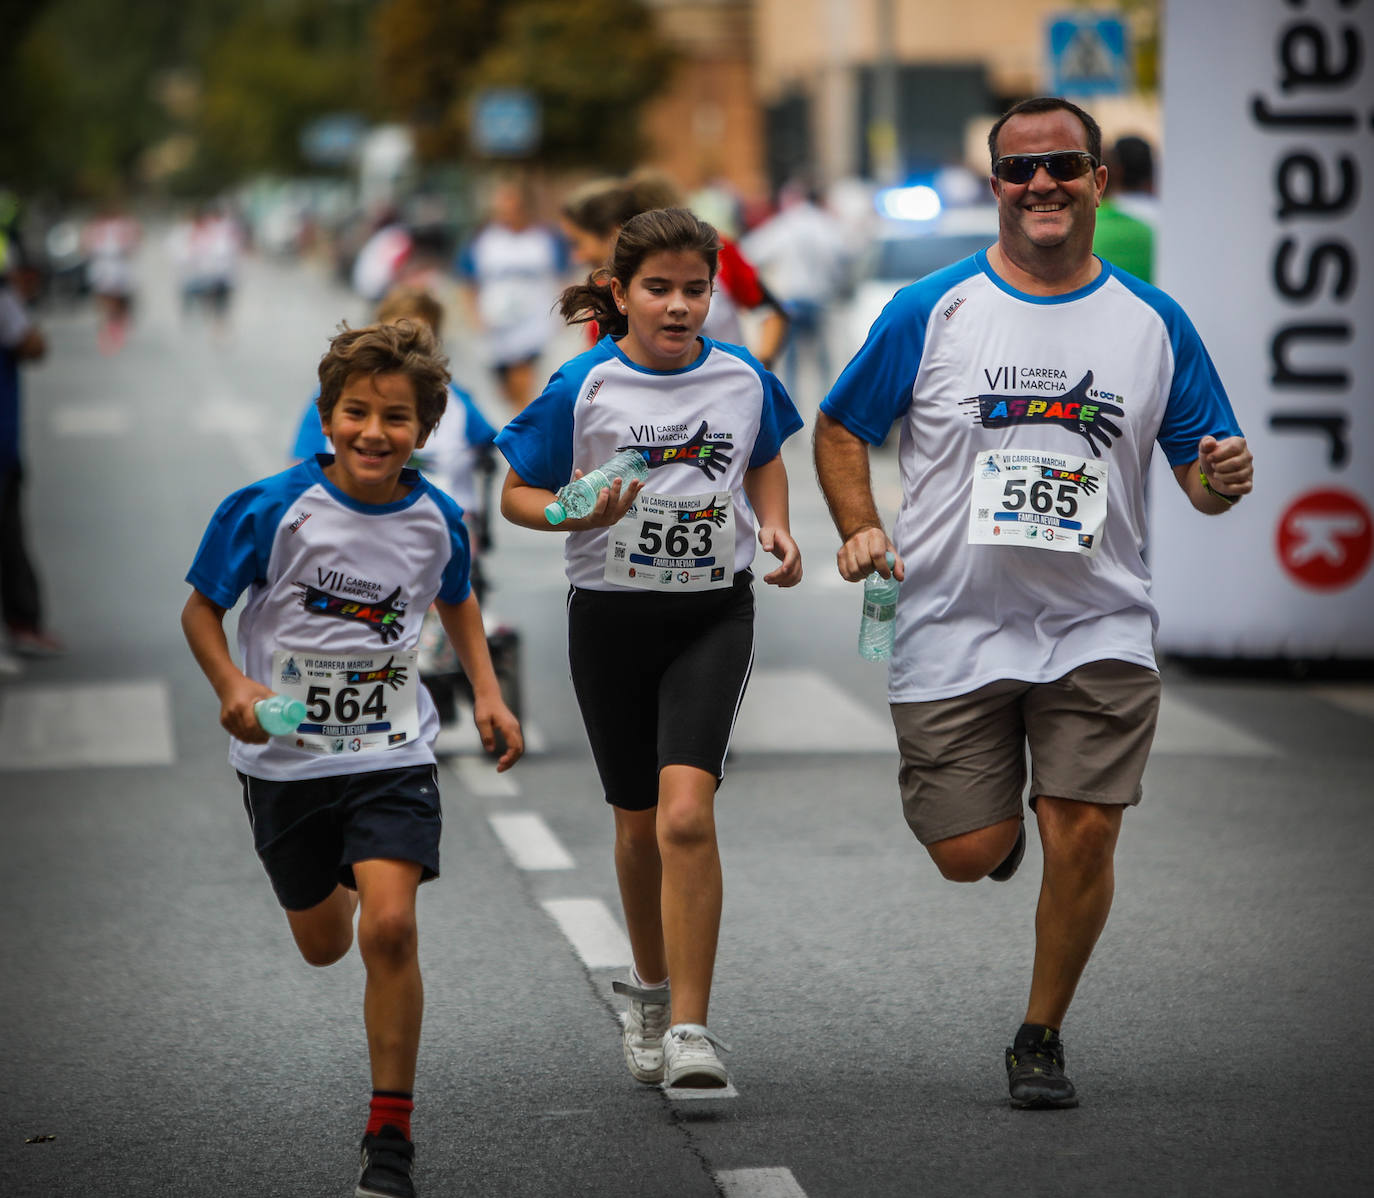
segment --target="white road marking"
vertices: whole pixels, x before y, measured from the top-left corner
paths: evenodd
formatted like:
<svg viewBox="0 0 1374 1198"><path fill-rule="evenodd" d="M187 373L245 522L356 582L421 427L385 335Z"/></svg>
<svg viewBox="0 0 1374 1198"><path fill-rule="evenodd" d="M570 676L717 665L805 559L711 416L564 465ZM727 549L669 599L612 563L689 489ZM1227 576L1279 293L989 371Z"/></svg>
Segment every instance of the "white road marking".
<svg viewBox="0 0 1374 1198"><path fill-rule="evenodd" d="M1200 705L1179 696L1166 685L1162 694L1159 716L1152 752L1167 754L1194 754L1208 756L1263 757L1283 756L1282 750L1273 743L1259 739Z"/></svg>
<svg viewBox="0 0 1374 1198"><path fill-rule="evenodd" d="M732 749L741 752L821 752L852 753L878 752L896 754L896 740L885 698L885 676L874 683L881 706L875 709L864 706L818 671L804 670L754 670L732 738Z"/></svg>
<svg viewBox="0 0 1374 1198"><path fill-rule="evenodd" d="M287 444L276 445L264 434L265 422L263 413L219 385L205 395L191 408L190 421L193 430L230 444L240 461L255 478L275 474L290 464Z"/></svg>
<svg viewBox="0 0 1374 1198"><path fill-rule="evenodd" d="M120 436L130 429L132 421L131 413L125 405L103 403L65 403L51 409L51 425L55 434L62 437L85 436Z"/></svg>
<svg viewBox="0 0 1374 1198"><path fill-rule="evenodd" d="M1330 703L1354 714L1374 719L1374 686L1366 685L1352 684L1350 685L1316 685L1307 687L1307 693L1311 696Z"/></svg>
<svg viewBox="0 0 1374 1198"><path fill-rule="evenodd" d="M541 905L557 923L579 957L589 969L629 967L632 958L627 937L604 903L593 899L545 900Z"/></svg>
<svg viewBox="0 0 1374 1198"><path fill-rule="evenodd" d="M576 862L561 844L542 818L533 813L490 814L489 820L495 833L518 868L533 871L561 870L574 868Z"/></svg>
<svg viewBox="0 0 1374 1198"><path fill-rule="evenodd" d="M717 1173L716 1177L726 1198L806 1198L805 1192L796 1181L788 1168L781 1167L726 1170Z"/></svg>
<svg viewBox="0 0 1374 1198"><path fill-rule="evenodd" d="M168 686L162 679L133 682L76 684L9 688L0 694L0 770L61 769L86 767L168 765L175 761Z"/></svg>
<svg viewBox="0 0 1374 1198"><path fill-rule="evenodd" d="M466 790L477 796L491 798L518 797L521 792L519 786L509 772L497 774L494 762L484 756L466 756L457 758L447 763ZM436 753L445 753L436 741Z"/></svg>

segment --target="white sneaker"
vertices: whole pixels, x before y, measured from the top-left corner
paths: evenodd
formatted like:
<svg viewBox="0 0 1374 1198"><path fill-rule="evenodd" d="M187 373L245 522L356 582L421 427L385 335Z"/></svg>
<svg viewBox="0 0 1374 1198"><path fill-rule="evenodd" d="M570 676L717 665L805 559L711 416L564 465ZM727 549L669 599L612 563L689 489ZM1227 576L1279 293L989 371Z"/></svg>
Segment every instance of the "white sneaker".
<svg viewBox="0 0 1374 1198"><path fill-rule="evenodd" d="M630 999L623 1035L623 1049L626 1062L632 1075L641 1082L656 1083L662 1080L664 1069L663 1038L668 1028L670 1009L669 987L646 988L616 980L612 986L614 992Z"/></svg>
<svg viewBox="0 0 1374 1198"><path fill-rule="evenodd" d="M729 1048L703 1025L686 1023L672 1025L663 1038L663 1073L665 1086L693 1089L714 1089L727 1087L729 1083L728 1075L715 1050L717 1047L728 1052Z"/></svg>

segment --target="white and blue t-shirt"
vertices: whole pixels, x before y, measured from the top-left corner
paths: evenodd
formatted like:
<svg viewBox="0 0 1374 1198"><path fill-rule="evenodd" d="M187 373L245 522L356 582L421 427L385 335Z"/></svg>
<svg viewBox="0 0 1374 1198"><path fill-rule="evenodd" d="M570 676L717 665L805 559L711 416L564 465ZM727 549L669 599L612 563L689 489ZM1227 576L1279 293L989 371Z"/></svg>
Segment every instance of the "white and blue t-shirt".
<svg viewBox="0 0 1374 1198"><path fill-rule="evenodd" d="M969 692L994 680L1050 681L1089 661L1115 658L1154 668L1153 637L1157 622L1143 550L1147 532L1144 481L1156 440L1172 466L1192 462L1201 437L1240 435L1228 398L1197 332L1179 305L1163 292L1106 264L1092 284L1051 298L1021 293L996 275L982 251L900 290L875 322L864 345L821 404L821 410L870 444L882 443L895 420L901 420L899 457L903 498L893 537L907 567L897 612L897 647L888 678L892 702L931 700ZM1094 557L1011 545L968 543L975 457L990 450L1050 452L1108 466L1106 523Z"/></svg>
<svg viewBox="0 0 1374 1198"><path fill-rule="evenodd" d="M551 377L542 394L499 432L496 443L514 471L528 484L556 491L571 480L574 468L587 474L624 448L642 449L650 468L644 491L651 494L680 495L730 491L736 527L734 572L748 568L755 553L757 524L742 487L745 473L776 458L785 439L800 429L803 421L781 383L743 348L702 338L702 353L688 366L666 372L633 364L609 335L564 365ZM569 532L565 545L566 574L572 585L586 589L626 591L634 589L606 582L604 574L608 529Z"/></svg>
<svg viewBox="0 0 1374 1198"><path fill-rule="evenodd" d="M349 497L327 479L322 468L332 459L322 455L235 492L222 502L210 521L186 580L209 600L228 610L247 592L247 600L238 620L238 649L244 674L271 687L273 655L277 649L346 655L415 649L425 612L436 597L454 605L469 596L470 545L459 505L415 471L404 470L399 481L412 489L403 498L383 506L364 503ZM329 755L297 748L280 736L261 746L230 739L230 762L239 772L268 780L289 780L432 763L439 718L426 688L418 688L419 739L381 752Z"/></svg>

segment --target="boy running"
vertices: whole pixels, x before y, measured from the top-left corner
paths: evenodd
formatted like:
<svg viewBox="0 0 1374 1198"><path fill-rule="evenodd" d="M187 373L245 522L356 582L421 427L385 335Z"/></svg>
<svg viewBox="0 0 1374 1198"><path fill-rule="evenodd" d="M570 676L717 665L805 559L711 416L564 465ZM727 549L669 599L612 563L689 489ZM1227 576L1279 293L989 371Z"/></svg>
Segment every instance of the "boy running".
<svg viewBox="0 0 1374 1198"><path fill-rule="evenodd" d="M241 782L256 847L304 960L320 967L341 959L353 940L353 914L366 975L364 1009L373 1087L356 1198L412 1198L410 1121L423 1000L417 950L417 885L438 875L441 814L432 742L439 725L434 703L417 678L415 661L421 618L432 601L474 687L474 720L489 751L499 733L507 746L496 769L509 769L524 751L519 724L500 697L469 575L470 553L460 507L405 464L437 424L446 404L448 372L431 333L418 322L402 321L338 333L319 367L321 422L335 449L230 495L213 516L186 580L194 587L181 617L188 644L221 701L220 723L231 733L230 760ZM307 720L288 736L270 738L257 723L253 704L277 691L307 703ZM222 619L246 590L249 594L238 624L240 670L230 655Z"/></svg>

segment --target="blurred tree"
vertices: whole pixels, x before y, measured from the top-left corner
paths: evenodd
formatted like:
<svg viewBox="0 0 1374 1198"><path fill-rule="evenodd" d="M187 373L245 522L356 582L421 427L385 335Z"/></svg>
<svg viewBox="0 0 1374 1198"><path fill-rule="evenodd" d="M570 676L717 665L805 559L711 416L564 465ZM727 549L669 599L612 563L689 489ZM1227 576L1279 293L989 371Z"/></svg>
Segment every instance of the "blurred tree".
<svg viewBox="0 0 1374 1198"><path fill-rule="evenodd" d="M189 172L202 190L222 185L246 173L269 172L294 173L306 167L300 143L300 131L318 117L340 111L369 114L376 110L374 73L363 45L365 5L358 0L343 5L336 0L292 0L288 3L258 0L238 5L233 21L209 40L201 56L201 98L193 129L198 135L198 152Z"/></svg>
<svg viewBox="0 0 1374 1198"><path fill-rule="evenodd" d="M390 115L412 127L421 159L432 161L461 158L465 150L465 127L449 118L457 98L465 94L471 85L474 67L498 38L502 25L502 6L483 0L449 0L441 5L430 0L384 0L375 7L371 21L372 43L376 49L379 91Z"/></svg>
<svg viewBox="0 0 1374 1198"><path fill-rule="evenodd" d="M657 31L641 0L525 0L507 7L504 33L500 43L486 54L474 74L475 86L522 87L534 93L541 101L543 134L538 159L551 165L582 165L604 170L622 170L635 164L641 152L639 115L644 105L667 83L674 65L673 53ZM466 123L467 104L455 116Z"/></svg>
<svg viewBox="0 0 1374 1198"><path fill-rule="evenodd" d="M482 87L518 87L530 90L541 101L543 136L537 159L550 164L578 163L610 170L632 165L638 150L638 113L645 102L664 84L673 61L641 0L511 0L500 6L481 0L455 0L440 6L428 0L383 0L374 16L374 41L380 52L380 89L393 114L415 127L419 152L427 160L470 157L469 108L474 93Z"/></svg>

